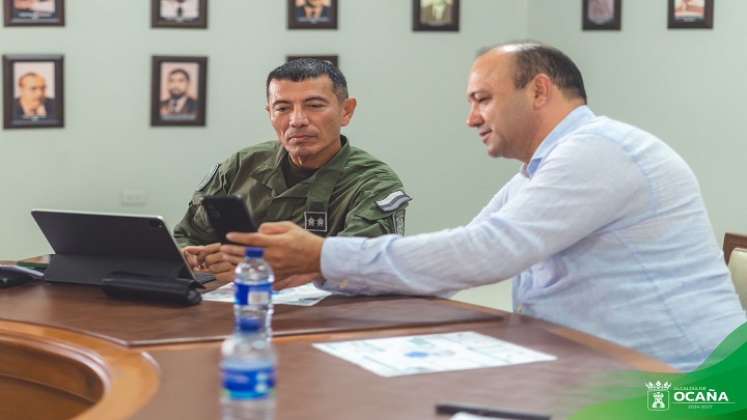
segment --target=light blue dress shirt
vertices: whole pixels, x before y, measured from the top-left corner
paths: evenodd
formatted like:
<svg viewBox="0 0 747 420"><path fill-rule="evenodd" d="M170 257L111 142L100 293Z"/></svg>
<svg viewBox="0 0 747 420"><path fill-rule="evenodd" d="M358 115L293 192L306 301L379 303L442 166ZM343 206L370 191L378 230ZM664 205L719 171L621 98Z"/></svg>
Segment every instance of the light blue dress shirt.
<svg viewBox="0 0 747 420"><path fill-rule="evenodd" d="M321 263L325 289L352 294L439 294L513 278L513 298L515 311L595 335L659 358L684 371L696 368L727 335L746 320L712 229L695 176L681 157L656 137L633 126L595 115L586 105L575 109L545 138L530 160L467 226L408 237L389 235L372 239L335 237L325 239Z"/></svg>

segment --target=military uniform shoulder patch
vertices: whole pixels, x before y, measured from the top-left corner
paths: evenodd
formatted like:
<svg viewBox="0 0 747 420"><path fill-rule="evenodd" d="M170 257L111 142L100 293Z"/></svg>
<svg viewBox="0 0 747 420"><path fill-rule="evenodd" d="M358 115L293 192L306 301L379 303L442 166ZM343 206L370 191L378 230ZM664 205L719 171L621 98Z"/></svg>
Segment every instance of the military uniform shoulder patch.
<svg viewBox="0 0 747 420"><path fill-rule="evenodd" d="M197 188L197 192L202 192L208 185L213 179L216 175L221 165L222 164L218 163L214 165L214 166L210 171L200 182Z"/></svg>
<svg viewBox="0 0 747 420"><path fill-rule="evenodd" d="M399 208L404 204L412 200L413 199L402 190L398 190L388 195L388 196L381 200L375 201L380 210L387 212L393 211Z"/></svg>
<svg viewBox="0 0 747 420"><path fill-rule="evenodd" d="M328 219L326 211L317 212L311 211L304 211L304 222L306 230L314 232L327 232Z"/></svg>

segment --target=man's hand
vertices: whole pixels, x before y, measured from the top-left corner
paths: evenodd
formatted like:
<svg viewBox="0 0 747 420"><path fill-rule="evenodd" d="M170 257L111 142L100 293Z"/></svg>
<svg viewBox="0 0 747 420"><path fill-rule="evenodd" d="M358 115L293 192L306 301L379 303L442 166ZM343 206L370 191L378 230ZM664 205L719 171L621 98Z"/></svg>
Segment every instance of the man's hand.
<svg viewBox="0 0 747 420"><path fill-rule="evenodd" d="M221 243L214 243L203 246L190 246L183 248L183 252L188 262L193 269L200 271L213 273L219 281L229 281L233 279L235 267L237 263L225 259L221 251ZM243 259L243 254L239 260Z"/></svg>
<svg viewBox="0 0 747 420"><path fill-rule="evenodd" d="M321 253L324 239L306 231L291 222L263 223L257 233L229 233L227 236L230 241L244 245L264 248L264 258L268 261L274 272L277 279L284 279L295 274L317 273L321 271L320 266ZM232 245L222 245L221 250L223 255L227 255L226 261L231 263L238 254L243 255L244 247Z"/></svg>
<svg viewBox="0 0 747 420"><path fill-rule="evenodd" d="M202 246L186 246L181 250L184 257L187 263L192 270L199 270L201 271L205 269L199 259L199 256L202 251L204 247Z"/></svg>

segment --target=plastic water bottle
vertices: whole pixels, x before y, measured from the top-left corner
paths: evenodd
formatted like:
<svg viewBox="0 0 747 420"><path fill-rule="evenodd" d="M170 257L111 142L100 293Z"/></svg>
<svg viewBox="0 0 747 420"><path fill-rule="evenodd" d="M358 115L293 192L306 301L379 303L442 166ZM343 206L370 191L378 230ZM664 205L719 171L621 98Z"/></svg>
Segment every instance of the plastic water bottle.
<svg viewBox="0 0 747 420"><path fill-rule="evenodd" d="M260 320L263 332L269 337L271 336L271 322L273 310L272 301L272 287L274 280L274 276L270 267L263 258L263 248L251 248L246 249L244 261L236 266L235 273L235 303L234 308L237 321L241 318L254 318Z"/></svg>
<svg viewBox="0 0 747 420"><path fill-rule="evenodd" d="M272 420L274 416L275 402L274 396L276 356L269 337L262 333L263 325L257 318L247 317L239 317L236 322L237 326L236 333L223 342L221 367L223 386L223 393L221 401L223 420Z"/></svg>

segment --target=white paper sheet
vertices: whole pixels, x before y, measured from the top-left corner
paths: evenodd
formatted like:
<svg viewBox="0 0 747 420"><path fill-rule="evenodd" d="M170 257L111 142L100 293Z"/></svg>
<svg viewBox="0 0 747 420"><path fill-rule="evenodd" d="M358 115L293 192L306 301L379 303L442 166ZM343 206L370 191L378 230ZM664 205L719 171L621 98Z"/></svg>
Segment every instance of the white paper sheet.
<svg viewBox="0 0 747 420"><path fill-rule="evenodd" d="M316 348L353 363L381 376L390 377L414 374L503 366L525 363L556 360L555 356L536 351L471 331L449 333L400 337L313 344Z"/></svg>
<svg viewBox="0 0 747 420"><path fill-rule="evenodd" d="M331 293L317 288L311 283L308 284L275 292L273 294L272 300L274 304L283 304L301 306L312 306L331 294ZM203 300L210 301L225 302L234 303L234 296L233 283L230 283L210 292L203 294Z"/></svg>

